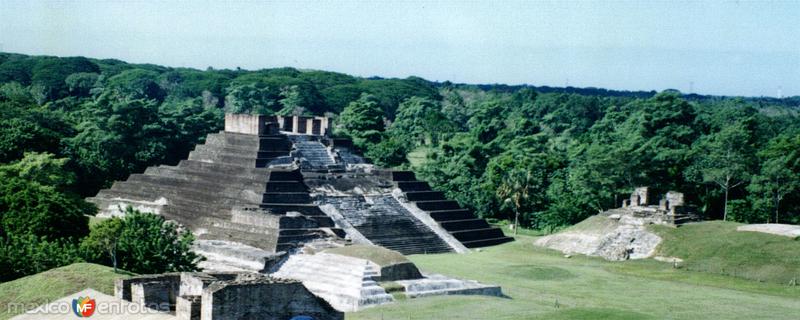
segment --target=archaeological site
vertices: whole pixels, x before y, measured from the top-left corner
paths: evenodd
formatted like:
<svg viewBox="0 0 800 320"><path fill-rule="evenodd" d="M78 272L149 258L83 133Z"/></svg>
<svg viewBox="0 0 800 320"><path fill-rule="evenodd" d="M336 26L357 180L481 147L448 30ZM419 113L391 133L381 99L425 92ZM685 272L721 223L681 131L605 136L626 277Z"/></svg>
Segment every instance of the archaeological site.
<svg viewBox="0 0 800 320"><path fill-rule="evenodd" d="M350 141L331 137L332 122L324 117L289 117L237 114L226 114L224 131L210 135L177 165L151 167L141 174L135 174L88 199L99 207L98 217L123 216L127 207L160 215L192 231L197 236L193 250L207 259L199 264L204 272L142 276L117 282L117 298L147 305L167 301L168 311L183 319L283 319L290 315L306 315L316 319L342 319L342 313L393 301L398 297L409 298L450 294L473 294L503 296L500 287L421 271L402 255L436 253L466 253L475 248L505 243L513 239L437 191L408 171L397 171L374 166L355 149ZM311 301L298 310L292 302L298 299ZM379 284L388 282L394 285L390 291Z"/></svg>

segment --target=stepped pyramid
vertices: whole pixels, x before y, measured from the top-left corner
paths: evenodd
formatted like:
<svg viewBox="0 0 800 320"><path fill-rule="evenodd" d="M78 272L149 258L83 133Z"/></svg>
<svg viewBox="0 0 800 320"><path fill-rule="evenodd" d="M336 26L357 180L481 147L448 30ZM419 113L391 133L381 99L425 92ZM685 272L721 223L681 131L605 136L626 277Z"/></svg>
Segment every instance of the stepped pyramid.
<svg viewBox="0 0 800 320"><path fill-rule="evenodd" d="M175 166L160 166L148 168L144 173L131 175L126 181L119 181L87 200L96 204L100 210L97 216L106 217L124 214L124 207L131 206L142 211L159 214L192 230L199 240L195 250L209 257L206 267L227 271L261 271L264 262L272 254L294 248L314 240L339 241L346 238L356 243L377 244L406 254L450 252L464 252L471 248L497 244L510 241L499 229L492 227L437 191L432 191L427 183L417 180L412 172L385 170L373 166L353 151L350 141L328 138L329 120L322 117L282 117L255 115L226 114L225 131L208 135L204 144L197 145L187 158Z"/></svg>

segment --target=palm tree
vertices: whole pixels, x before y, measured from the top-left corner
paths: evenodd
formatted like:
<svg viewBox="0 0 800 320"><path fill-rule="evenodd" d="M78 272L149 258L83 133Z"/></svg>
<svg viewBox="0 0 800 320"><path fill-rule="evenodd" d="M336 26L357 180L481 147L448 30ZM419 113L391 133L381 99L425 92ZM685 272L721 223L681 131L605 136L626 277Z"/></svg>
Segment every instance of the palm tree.
<svg viewBox="0 0 800 320"><path fill-rule="evenodd" d="M531 181L533 181L531 172L519 169L507 172L503 179L503 181L496 191L498 198L502 199L503 203L507 203L511 205L515 213L514 230L514 235L517 235L519 224L519 210L523 202L529 198Z"/></svg>

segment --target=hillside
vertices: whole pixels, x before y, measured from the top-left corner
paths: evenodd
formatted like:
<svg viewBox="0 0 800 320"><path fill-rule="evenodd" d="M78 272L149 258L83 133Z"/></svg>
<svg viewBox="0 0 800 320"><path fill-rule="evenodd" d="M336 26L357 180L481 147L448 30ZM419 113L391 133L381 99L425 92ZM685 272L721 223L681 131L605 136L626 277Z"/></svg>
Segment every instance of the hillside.
<svg viewBox="0 0 800 320"><path fill-rule="evenodd" d="M672 228L661 226L651 226L651 229L664 238L656 253L663 256L678 257L684 260L684 268L688 270L722 274L752 280L786 284L793 280L796 282L800 280L800 240L786 237L756 232L748 232L736 231L736 227L742 225L738 223L717 221L691 223L678 228Z"/></svg>
<svg viewBox="0 0 800 320"><path fill-rule="evenodd" d="M680 262L681 269L730 276L751 280L781 284L796 282L800 277L800 241L787 237L755 232L736 231L740 223L716 221L688 223L677 228L660 225L650 225L646 229L662 239L651 256L676 257L684 261ZM572 241L576 243L559 243L555 246L548 246L560 250L564 248L579 248L592 245L583 239L601 237L618 231L610 219L602 216L593 216L554 235L539 239L552 238L561 241ZM581 250L570 250L575 253Z"/></svg>
<svg viewBox="0 0 800 320"><path fill-rule="evenodd" d="M725 276L673 268L670 264L647 259L624 262L611 262L598 258L579 256L566 258L559 252L534 246L535 237L517 236L516 241L469 254L417 255L408 257L424 272L445 273L456 277L474 279L486 284L499 284L508 298L497 298L473 296L446 296L404 300L394 304L375 307L347 315L347 319L709 319L795 319L800 309L800 286L790 286L739 279Z"/></svg>
<svg viewBox="0 0 800 320"><path fill-rule="evenodd" d="M30 309L87 288L91 288L110 295L114 295L114 279L128 276L133 274L122 271L116 274L110 267L87 263L76 263L66 266L53 269L40 273L0 284L0 320L7 319L20 312L11 313L15 310L10 310L13 304L23 304Z"/></svg>

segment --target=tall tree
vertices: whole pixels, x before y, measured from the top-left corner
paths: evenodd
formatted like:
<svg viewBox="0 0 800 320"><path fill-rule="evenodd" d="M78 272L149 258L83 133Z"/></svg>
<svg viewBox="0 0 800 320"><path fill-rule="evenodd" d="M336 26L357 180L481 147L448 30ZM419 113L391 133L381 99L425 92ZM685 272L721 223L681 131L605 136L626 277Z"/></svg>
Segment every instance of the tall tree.
<svg viewBox="0 0 800 320"><path fill-rule="evenodd" d="M800 134L793 137L782 135L771 140L765 148L758 152L759 159L761 164L759 173L753 176L752 182L747 189L753 194L764 198L768 198L773 211L776 223L780 223L780 205L785 196L794 191L800 190L800 172L793 171L792 164L792 159L797 157L800 152Z"/></svg>
<svg viewBox="0 0 800 320"><path fill-rule="evenodd" d="M520 170L514 170L507 173L502 184L497 188L496 195L505 203L509 203L512 207L514 211L514 234L517 234L519 227L519 221L520 209L529 198L532 192L531 188L534 183L534 177L530 171Z"/></svg>
<svg viewBox="0 0 800 320"><path fill-rule="evenodd" d="M749 181L752 162L753 150L751 144L751 134L742 123L736 123L724 127L719 131L703 137L694 147L695 161L691 168L686 173L695 180L718 185L724 192L723 220L727 220L729 194L732 189L740 186Z"/></svg>

